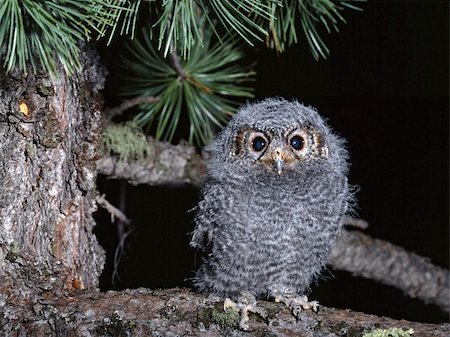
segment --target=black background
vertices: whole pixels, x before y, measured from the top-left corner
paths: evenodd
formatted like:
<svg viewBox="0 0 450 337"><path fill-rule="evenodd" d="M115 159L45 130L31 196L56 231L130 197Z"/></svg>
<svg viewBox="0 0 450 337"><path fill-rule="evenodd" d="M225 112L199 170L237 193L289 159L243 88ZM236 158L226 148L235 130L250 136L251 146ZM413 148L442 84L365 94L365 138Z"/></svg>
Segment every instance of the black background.
<svg viewBox="0 0 450 337"><path fill-rule="evenodd" d="M296 98L317 108L329 121L334 130L347 139L351 158L350 182L361 187L357 195L359 216L369 222L370 226L365 232L371 236L389 241L430 259L434 264L449 268L449 128L448 82L449 70L448 1L371 1L362 5L364 12L345 11L346 25L340 25L340 32L325 37L332 54L326 60L314 61L305 43L289 48L282 56L263 48L246 48L249 61L257 60L256 98L263 98L278 95L287 98ZM188 286L195 267L194 252L188 248L189 232L193 229L193 213L186 212L197 204L198 191L190 187L163 187L133 186L99 177L99 192L106 193L109 200L117 205L121 195L125 198L127 215L134 219L133 230L121 268L122 281L119 288ZM360 278L355 278L344 272L328 271L317 287L313 287L312 297L324 305L345 308L398 318L429 322L448 321L448 316L432 305L425 305L420 301L403 297L401 291ZM107 264L101 279L102 290L111 289L112 257L117 240L115 227L108 222L109 216L103 211L98 211L96 232L100 242L108 252ZM105 91L106 104L118 101L112 86ZM110 63L111 79L116 67Z"/></svg>

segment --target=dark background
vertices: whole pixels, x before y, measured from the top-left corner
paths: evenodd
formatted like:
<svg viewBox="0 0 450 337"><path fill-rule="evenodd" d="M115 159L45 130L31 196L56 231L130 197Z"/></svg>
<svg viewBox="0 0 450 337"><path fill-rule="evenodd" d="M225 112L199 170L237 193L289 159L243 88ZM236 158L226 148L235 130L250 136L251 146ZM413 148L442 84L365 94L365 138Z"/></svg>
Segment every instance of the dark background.
<svg viewBox="0 0 450 337"><path fill-rule="evenodd" d="M449 268L449 113L448 82L449 70L448 1L371 1L362 5L364 12L344 11L347 25L340 25L340 32L325 37L331 54L327 60L314 61L305 43L292 47L279 57L272 50L247 48L248 61L257 60L256 98L263 98L277 95L289 98L296 98L317 108L339 134L347 139L351 158L350 182L361 187L357 195L359 216L369 222L370 226L365 232L374 237L389 241L430 259L434 264ZM99 177L99 189L113 203L118 205L121 196L125 198L127 216L134 219L133 229L120 269L122 278L119 288L189 286L189 280L196 268L194 254L188 247L189 233L193 228L193 214L188 212L197 204L198 190L190 187L166 187L130 186L125 183ZM428 322L448 321L448 316L435 307L403 296L401 291L341 272L329 271L310 296L324 305L355 310L397 318ZM113 255L117 242L116 227L109 223L109 216L103 211L98 211L96 232L100 242L108 252L107 264L100 283L103 290L112 288L111 279ZM105 92L107 105L117 102L114 87L109 87ZM111 78L114 77L115 63L110 63Z"/></svg>

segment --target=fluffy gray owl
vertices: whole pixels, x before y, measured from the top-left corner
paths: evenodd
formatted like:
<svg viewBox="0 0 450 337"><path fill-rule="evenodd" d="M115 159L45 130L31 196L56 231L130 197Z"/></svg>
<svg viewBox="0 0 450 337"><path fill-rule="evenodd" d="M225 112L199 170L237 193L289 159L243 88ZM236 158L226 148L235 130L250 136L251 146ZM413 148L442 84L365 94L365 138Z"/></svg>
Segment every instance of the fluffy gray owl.
<svg viewBox="0 0 450 337"><path fill-rule="evenodd" d="M319 274L325 265L342 226L343 219L352 196L347 183L347 154L342 140L334 134L315 110L299 103L276 98L270 98L256 104L246 106L240 109L229 124L205 150L207 155L208 176L202 189L202 199L199 203L191 245L206 252L204 260L194 279L195 286L202 292L226 298L225 305L241 311L241 328L247 328L247 311L256 311L256 298L271 297L286 304L296 316L302 308L317 308L317 302L309 302L305 296L310 284Z"/></svg>

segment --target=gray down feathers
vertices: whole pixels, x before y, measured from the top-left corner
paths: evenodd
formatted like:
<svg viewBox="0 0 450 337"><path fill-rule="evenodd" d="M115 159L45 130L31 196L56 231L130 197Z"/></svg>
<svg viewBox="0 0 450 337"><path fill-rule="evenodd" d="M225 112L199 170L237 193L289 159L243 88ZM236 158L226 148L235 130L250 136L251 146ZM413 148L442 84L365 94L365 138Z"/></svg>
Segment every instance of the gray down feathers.
<svg viewBox="0 0 450 337"><path fill-rule="evenodd" d="M347 181L347 153L344 146L344 141L333 133L316 111L297 102L271 98L258 103L242 107L228 125L206 149L207 154L208 176L202 190L202 196L198 206L191 246L201 249L206 255L193 281L198 290L210 294L237 299L244 291L258 297L274 296L278 294L295 293L301 295L307 292L312 281L318 277L329 257L332 248L341 229L343 220L352 198ZM301 161L292 169L280 175L266 169L257 162L245 156L234 156L233 149L237 133L243 126L281 136L287 129L309 125L318 130L329 152L327 157Z"/></svg>

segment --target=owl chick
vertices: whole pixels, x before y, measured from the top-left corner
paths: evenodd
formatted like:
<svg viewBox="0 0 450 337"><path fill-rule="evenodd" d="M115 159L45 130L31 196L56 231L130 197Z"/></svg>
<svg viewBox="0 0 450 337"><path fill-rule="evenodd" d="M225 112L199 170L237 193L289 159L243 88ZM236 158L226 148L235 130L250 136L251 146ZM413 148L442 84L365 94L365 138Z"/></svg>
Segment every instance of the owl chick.
<svg viewBox="0 0 450 337"><path fill-rule="evenodd" d="M206 252L203 262L194 279L194 284L200 291L226 299L225 306L241 311L241 328L247 329L248 311L262 312L255 306L257 298L270 297L287 305L296 316L305 308L317 309L317 301L309 302L305 295L309 290L309 286L319 275L327 261L340 230L352 196L347 183L347 154L343 140L334 134L315 110L299 103L278 98L270 98L261 102L241 108L227 126L205 150L207 157L208 175L202 190L202 198L198 206L191 245Z"/></svg>

